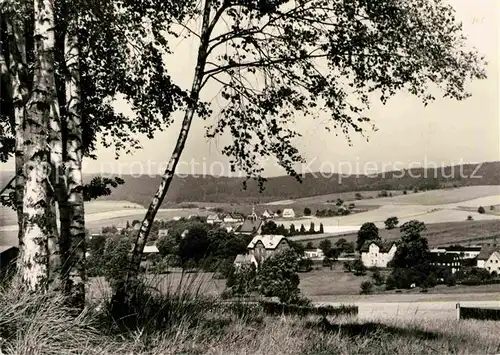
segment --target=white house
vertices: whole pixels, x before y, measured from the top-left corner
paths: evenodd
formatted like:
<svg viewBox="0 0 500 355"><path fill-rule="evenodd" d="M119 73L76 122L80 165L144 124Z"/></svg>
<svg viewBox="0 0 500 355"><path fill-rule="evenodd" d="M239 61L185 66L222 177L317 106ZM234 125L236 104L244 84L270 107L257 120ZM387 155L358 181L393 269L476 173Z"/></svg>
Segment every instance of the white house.
<svg viewBox="0 0 500 355"><path fill-rule="evenodd" d="M295 213L293 209L291 208L286 208L283 210L282 217L285 218L293 218L295 217Z"/></svg>
<svg viewBox="0 0 500 355"><path fill-rule="evenodd" d="M267 258L276 252L282 250L291 248L290 247L289 243L285 236L279 235L256 235L252 240L247 246L248 254L253 255L259 264L263 262Z"/></svg>
<svg viewBox="0 0 500 355"><path fill-rule="evenodd" d="M395 242L390 242L377 240L375 241L369 241L365 242L360 251L361 253L361 260L365 267L375 267L386 268L388 264L393 258L396 252L397 247Z"/></svg>
<svg viewBox="0 0 500 355"><path fill-rule="evenodd" d="M168 235L168 229L159 229L158 233L158 237L160 238L169 236Z"/></svg>
<svg viewBox="0 0 500 355"><path fill-rule="evenodd" d="M218 214L212 214L207 217L207 224L212 224L221 223L222 221Z"/></svg>
<svg viewBox="0 0 500 355"><path fill-rule="evenodd" d="M261 215L263 219L270 219L275 217L275 213L267 209L261 214L263 215Z"/></svg>
<svg viewBox="0 0 500 355"><path fill-rule="evenodd" d="M242 215L235 213L227 213L223 218L223 222L226 223L243 223L245 219Z"/></svg>
<svg viewBox="0 0 500 355"><path fill-rule="evenodd" d="M321 261L324 257L324 254L322 249L317 248L315 249L306 249L304 252L304 256L309 259L321 259Z"/></svg>
<svg viewBox="0 0 500 355"><path fill-rule="evenodd" d="M480 253L477 258L477 267L486 269L491 272L495 272L499 273L500 267L500 247L485 245L482 249Z"/></svg>

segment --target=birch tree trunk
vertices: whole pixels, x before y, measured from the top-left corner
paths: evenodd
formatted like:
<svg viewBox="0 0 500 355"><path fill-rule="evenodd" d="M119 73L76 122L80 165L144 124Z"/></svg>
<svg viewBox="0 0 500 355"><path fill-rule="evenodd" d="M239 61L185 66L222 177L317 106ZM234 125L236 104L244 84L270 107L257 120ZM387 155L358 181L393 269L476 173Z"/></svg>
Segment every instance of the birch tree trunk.
<svg viewBox="0 0 500 355"><path fill-rule="evenodd" d="M15 202L18 221L18 238L19 248L22 253L23 249L23 238L24 234L23 225L23 200L25 183L24 158L24 129L25 105L27 100L28 90L26 84L21 78L26 78L27 59L26 54L25 31L24 27L20 26L19 22L13 14L9 14L6 18L9 37L9 70L11 82L11 90L13 109L15 136L16 143L15 146L15 194L16 198Z"/></svg>
<svg viewBox="0 0 500 355"><path fill-rule="evenodd" d="M70 228L70 243L71 247L69 251L71 295L75 305L83 306L85 298L85 225L84 210L82 164L83 152L80 78L80 68L79 64L80 56L77 35L71 25L65 37L65 58L67 70L67 75L65 83L67 123L66 158L66 169L68 205Z"/></svg>
<svg viewBox="0 0 500 355"><path fill-rule="evenodd" d="M30 290L46 289L51 281L58 275L53 272L59 268L57 229L54 202L54 189L50 181L51 157L49 146L50 132L50 126L58 113L57 99L54 76L54 48L55 44L54 27L54 5L53 0L34 0L34 13L35 57L34 80L32 92L26 108L26 122L24 148L26 178L23 201L24 225L24 243L22 247L22 257L19 264L22 280Z"/></svg>
<svg viewBox="0 0 500 355"><path fill-rule="evenodd" d="M200 43L195 71L190 97L190 101L184 116L180 132L175 147L163 176L160 184L150 204L135 241L131 257L129 269L126 276L124 289L117 291L117 295L118 303L124 300L120 297L127 297L127 290L134 285L138 275L142 253L147 242L150 231L155 217L167 193L169 187L174 176L176 167L179 161L187 139L198 101L200 91L202 87L203 75L207 58L207 52L211 31L210 21L212 0L206 0L204 6Z"/></svg>

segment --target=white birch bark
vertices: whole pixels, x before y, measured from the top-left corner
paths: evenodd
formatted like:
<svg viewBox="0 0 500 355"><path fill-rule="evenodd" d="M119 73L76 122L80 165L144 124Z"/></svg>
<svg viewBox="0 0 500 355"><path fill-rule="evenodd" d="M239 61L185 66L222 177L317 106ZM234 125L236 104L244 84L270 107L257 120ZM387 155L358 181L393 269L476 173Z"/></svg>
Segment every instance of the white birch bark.
<svg viewBox="0 0 500 355"><path fill-rule="evenodd" d="M57 238L56 217L54 211L54 189L50 181L50 168L51 156L49 147L50 127L54 120L53 116L58 114L58 109L54 75L54 50L55 46L54 23L55 16L53 0L34 0L34 9L35 61L33 89L27 105L26 114L26 128L24 132L24 153L26 161L25 168L26 178L23 201L24 225L24 241L21 260L19 264L21 277L26 286L31 290L46 289L51 281L57 276L52 273L59 268Z"/></svg>
<svg viewBox="0 0 500 355"><path fill-rule="evenodd" d="M77 36L70 26L70 31L66 33L65 42L65 58L68 74L65 81L67 125L68 134L66 144L66 169L68 200L68 205L70 228L70 283L72 288L71 293L77 304L83 305L85 297L85 225L83 191L82 160L83 156L82 145L82 127L81 104L79 53L78 40Z"/></svg>

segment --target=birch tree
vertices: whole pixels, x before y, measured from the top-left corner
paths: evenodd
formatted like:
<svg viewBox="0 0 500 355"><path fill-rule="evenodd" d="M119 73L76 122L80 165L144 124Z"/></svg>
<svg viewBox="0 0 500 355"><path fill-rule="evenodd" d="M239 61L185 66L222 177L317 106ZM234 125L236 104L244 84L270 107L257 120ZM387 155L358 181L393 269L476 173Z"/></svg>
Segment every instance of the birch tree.
<svg viewBox="0 0 500 355"><path fill-rule="evenodd" d="M224 135L232 138L221 152L229 157L232 170L240 170L263 186L262 167L258 162L268 158L273 159L290 175L300 179L293 166L304 160L293 141L302 134L294 128L295 119L312 119L327 115L326 129L342 133L349 140L353 132L362 134L374 127L366 113L371 101L379 99L384 105L396 92L404 90L420 98L425 105L432 102L436 93L459 100L467 98L466 82L471 79L485 78L484 61L475 51L466 49L460 23L455 19L453 8L438 0L391 0L380 2L368 0L206 0L191 3L196 9L189 13L199 16L196 21L190 16L178 20L178 38L182 33L197 39L197 59L187 105L177 141L157 191L153 197L136 239L128 275L131 284L139 269L140 258L155 216L167 193L195 116L205 119L214 117L213 123L208 123L206 137L211 138ZM212 107L202 100L202 92L210 84L210 92L217 92L221 107Z"/></svg>
<svg viewBox="0 0 500 355"><path fill-rule="evenodd" d="M154 36L149 36L151 29L146 24L165 23L165 15L176 6L166 6L164 1L151 1L150 5L124 1L109 2L52 0L35 10L33 1L10 1L8 8L2 8L0 61L2 85L1 99L0 122L2 145L0 151L0 160L5 161L16 154L16 166L33 165L34 158L39 166L44 165L46 175L30 173L25 185L21 169L17 169L15 176L2 192L14 187L10 198L1 202L17 209L20 224L19 243L24 252L23 240L34 244L32 226L27 234L23 227L26 222L26 206L16 201L35 201L23 192L38 196L41 203L29 206L28 213L35 214L33 207L48 206L44 214L52 230L37 239L43 246L43 267L37 268L37 273L44 276L44 287L56 276L62 281L65 291L81 305L84 298L85 266L85 245L84 202L110 193L110 188L124 182L117 178L95 177L85 185L82 181L82 157L95 158L95 150L98 143L115 147L117 154L138 148L137 132L152 137L156 130L165 128L169 123L169 115L175 106L182 104L183 93L170 83L168 75L161 61L162 53L153 46ZM121 94L130 105L137 116L127 117L113 110L112 101ZM32 274L30 270L32 263L24 262L19 264L20 274ZM56 211L60 213L60 229L54 229ZM23 158L24 146L29 147L31 160ZM36 140L29 138L32 131L36 133ZM146 13L151 13L150 20L145 20ZM41 152L32 158L32 151ZM44 19L36 24L33 14L39 20ZM144 12L137 17L137 10ZM48 105L36 105L42 101Z"/></svg>

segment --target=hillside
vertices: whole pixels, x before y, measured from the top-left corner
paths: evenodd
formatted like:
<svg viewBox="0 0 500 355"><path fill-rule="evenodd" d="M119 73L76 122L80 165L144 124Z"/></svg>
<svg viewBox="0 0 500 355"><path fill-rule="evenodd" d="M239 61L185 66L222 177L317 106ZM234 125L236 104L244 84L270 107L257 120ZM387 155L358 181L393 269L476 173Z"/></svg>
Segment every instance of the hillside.
<svg viewBox="0 0 500 355"><path fill-rule="evenodd" d="M479 164L471 164L441 168L416 169L388 172L371 176L361 175L340 176L336 174L307 174L300 183L290 176L282 176L269 178L265 185L265 190L260 194L257 185L254 181L249 181L247 189L243 189L244 178L237 178L206 176L199 176L175 177L168 192L164 207L170 203L192 202L263 203L271 201L302 198L306 197L353 191L404 190L411 190L415 187L422 189L431 189L447 187L486 185L500 185L500 162L490 162ZM124 175L125 184L115 189L112 195L101 199L106 200L125 200L145 206L149 203L160 182L161 176L152 177L148 176L135 177ZM0 176L0 181L3 185L9 178L12 173L4 172ZM86 175L87 180L91 179L91 175Z"/></svg>

